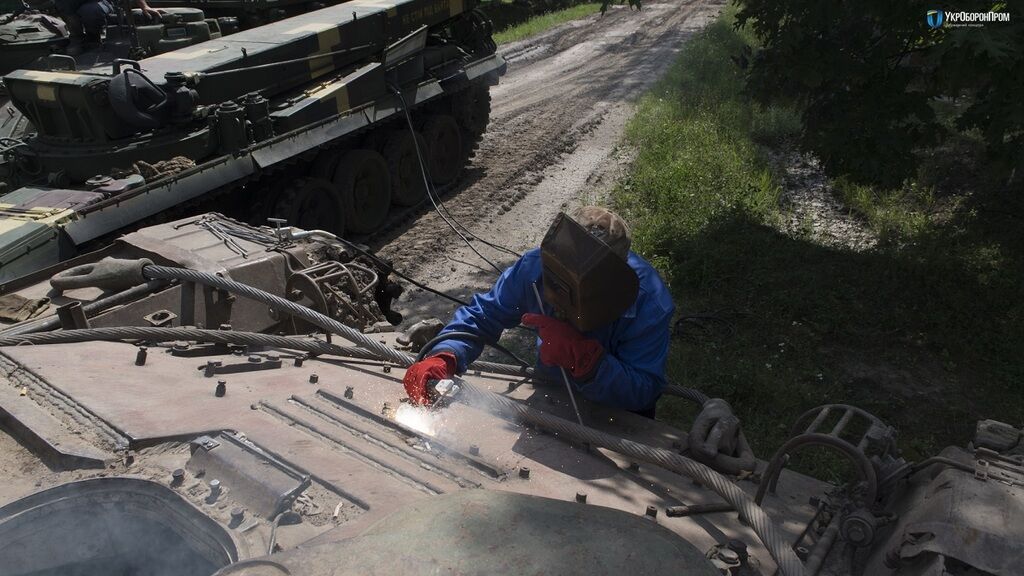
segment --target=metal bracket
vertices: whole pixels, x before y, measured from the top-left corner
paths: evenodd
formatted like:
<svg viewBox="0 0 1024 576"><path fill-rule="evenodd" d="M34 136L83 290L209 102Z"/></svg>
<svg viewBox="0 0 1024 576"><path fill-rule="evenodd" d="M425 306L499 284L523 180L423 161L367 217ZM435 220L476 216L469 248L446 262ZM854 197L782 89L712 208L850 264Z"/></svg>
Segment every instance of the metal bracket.
<svg viewBox="0 0 1024 576"><path fill-rule="evenodd" d="M176 357L189 358L219 355L231 354L232 352L230 345L219 343L205 344L189 345L183 348L174 347L170 350L170 354Z"/></svg>
<svg viewBox="0 0 1024 576"><path fill-rule="evenodd" d="M215 375L243 373L264 370L277 369L282 367L282 360L278 357L263 358L258 356L250 356L247 362L223 365L220 361L210 361L205 365L200 367L204 372L204 377L212 377Z"/></svg>
<svg viewBox="0 0 1024 576"><path fill-rule="evenodd" d="M192 443L207 450L211 450L220 446L221 443L209 436L201 436L193 441Z"/></svg>
<svg viewBox="0 0 1024 576"><path fill-rule="evenodd" d="M989 477L989 470L990 464L987 460L977 459L975 465L974 477L978 480L983 481L987 481Z"/></svg>
<svg viewBox="0 0 1024 576"><path fill-rule="evenodd" d="M169 310L159 310L143 317L144 320L154 327L161 327L170 325L178 316Z"/></svg>
<svg viewBox="0 0 1024 576"><path fill-rule="evenodd" d="M857 407L841 404L831 404L817 407L806 412L798 418L792 429L791 438L774 454L762 476L754 501L760 505L768 491L774 493L781 472L788 462L792 453L804 446L813 445L829 449L846 457L857 470L864 487L863 502L867 505L873 504L879 495L878 474L873 460L878 461L881 457L900 458L895 440L897 431L877 417ZM831 415L840 415L830 430L825 425Z"/></svg>

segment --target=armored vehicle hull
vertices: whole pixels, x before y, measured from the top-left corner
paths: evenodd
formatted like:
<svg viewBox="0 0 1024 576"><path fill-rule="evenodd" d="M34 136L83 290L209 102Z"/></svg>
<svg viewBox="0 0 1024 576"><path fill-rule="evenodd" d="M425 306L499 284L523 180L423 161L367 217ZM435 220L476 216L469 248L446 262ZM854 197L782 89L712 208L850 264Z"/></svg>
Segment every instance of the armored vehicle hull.
<svg viewBox="0 0 1024 576"><path fill-rule="evenodd" d="M355 0L139 61L115 61L111 66L82 70L18 70L4 77L13 104L32 122L38 133L5 147L7 179L13 191L0 198L0 278L10 279L67 258L98 241L151 218L184 213L216 198L237 215L260 221L269 216L306 226L363 236L381 227L394 207L408 209L426 198L427 187L453 182L487 124L489 106L488 89L504 71L504 61L495 54L488 22L466 2L441 0L364 1Z"/></svg>

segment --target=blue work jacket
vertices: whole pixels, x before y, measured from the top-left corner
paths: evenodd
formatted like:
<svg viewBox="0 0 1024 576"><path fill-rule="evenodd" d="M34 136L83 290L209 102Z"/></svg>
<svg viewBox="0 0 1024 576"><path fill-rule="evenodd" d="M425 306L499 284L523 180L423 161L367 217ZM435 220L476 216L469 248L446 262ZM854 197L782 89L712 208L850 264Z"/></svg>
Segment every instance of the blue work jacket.
<svg viewBox="0 0 1024 576"><path fill-rule="evenodd" d="M587 337L598 340L606 352L593 377L587 382L572 382L582 395L590 400L632 411L645 411L653 408L666 383L665 367L670 337L670 322L675 308L668 289L654 268L637 254L629 252L628 262L639 277L639 292L636 301L619 319L604 327L585 333ZM453 320L440 332L468 332L480 335L487 342L496 342L503 330L517 326L524 313L553 314L551 306L546 304L543 311L539 310L532 284L543 294L541 257L539 248L525 253L514 265L504 271L488 293L475 295L469 305L456 310ZM430 352L450 351L458 358L458 370L461 374L482 352L483 344L471 340L453 338L440 341ZM544 376L556 380L562 379L557 368L540 365L537 370Z"/></svg>

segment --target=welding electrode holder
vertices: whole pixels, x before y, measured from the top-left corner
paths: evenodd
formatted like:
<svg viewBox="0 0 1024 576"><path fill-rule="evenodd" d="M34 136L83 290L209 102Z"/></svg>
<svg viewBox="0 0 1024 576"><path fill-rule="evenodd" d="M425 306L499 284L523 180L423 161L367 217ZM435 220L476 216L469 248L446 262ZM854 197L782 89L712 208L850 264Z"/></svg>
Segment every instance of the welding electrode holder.
<svg viewBox="0 0 1024 576"><path fill-rule="evenodd" d="M452 402L462 389L461 383L461 379L454 377L449 379L433 380L428 380L427 385L427 394L431 401L430 408L438 408L445 407Z"/></svg>

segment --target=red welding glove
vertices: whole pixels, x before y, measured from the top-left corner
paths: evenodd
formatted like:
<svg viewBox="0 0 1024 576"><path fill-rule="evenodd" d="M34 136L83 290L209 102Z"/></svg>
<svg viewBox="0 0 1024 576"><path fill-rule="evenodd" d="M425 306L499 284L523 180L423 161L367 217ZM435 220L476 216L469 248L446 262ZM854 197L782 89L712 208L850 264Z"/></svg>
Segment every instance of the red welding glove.
<svg viewBox="0 0 1024 576"><path fill-rule="evenodd" d="M539 353L541 362L546 365L559 366L567 370L575 380L586 381L592 377L605 353L604 349L598 341L587 338L568 323L540 314L526 313L521 318L522 324L537 328L541 341Z"/></svg>
<svg viewBox="0 0 1024 576"><path fill-rule="evenodd" d="M415 363L408 368L403 379L403 383L408 396L413 403L423 405L429 404L433 401L429 397L427 386L429 380L440 380L452 378L456 374L457 364L457 357L452 352L442 352Z"/></svg>

